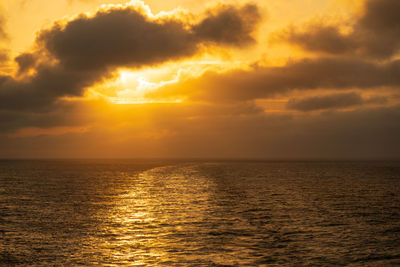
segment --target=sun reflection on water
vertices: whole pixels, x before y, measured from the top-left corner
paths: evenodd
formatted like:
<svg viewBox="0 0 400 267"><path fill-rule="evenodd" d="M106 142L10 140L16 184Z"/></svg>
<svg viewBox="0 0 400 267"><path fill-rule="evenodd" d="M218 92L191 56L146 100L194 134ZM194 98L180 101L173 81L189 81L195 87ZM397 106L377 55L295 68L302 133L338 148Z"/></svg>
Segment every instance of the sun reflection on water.
<svg viewBox="0 0 400 267"><path fill-rule="evenodd" d="M188 179L181 173L174 175L165 175L168 167L154 169L140 174L132 184L132 188L117 198L113 209L109 211L108 227L99 231L105 232L114 237L106 242L105 249L111 253L112 261L127 264L138 266L159 263L168 263L176 260L178 254L172 252L184 251L185 244L192 233L190 229L192 224L206 216L204 207L210 197L209 194L210 182L198 177L198 179ZM193 172L189 166L185 172Z"/></svg>

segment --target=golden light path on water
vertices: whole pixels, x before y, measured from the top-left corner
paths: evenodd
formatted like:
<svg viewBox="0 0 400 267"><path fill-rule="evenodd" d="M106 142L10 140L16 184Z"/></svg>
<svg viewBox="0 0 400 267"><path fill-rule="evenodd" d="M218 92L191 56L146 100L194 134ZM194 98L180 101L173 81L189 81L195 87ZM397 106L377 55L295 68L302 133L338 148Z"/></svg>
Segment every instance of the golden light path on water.
<svg viewBox="0 0 400 267"><path fill-rule="evenodd" d="M156 168L139 174L132 187L115 199L115 206L108 214L110 222L109 226L100 230L114 236L111 242L104 244L104 249L112 253L112 261L137 266L144 266L148 264L165 264L187 260L205 260L206 255L188 256L179 254L187 248L185 243L192 241L191 234L195 240L194 232L197 227L196 223L204 220L210 210L206 209L212 206L208 204L213 187L212 182L194 174L195 170L188 166L171 175L172 167L166 167ZM225 258L223 262L227 262Z"/></svg>

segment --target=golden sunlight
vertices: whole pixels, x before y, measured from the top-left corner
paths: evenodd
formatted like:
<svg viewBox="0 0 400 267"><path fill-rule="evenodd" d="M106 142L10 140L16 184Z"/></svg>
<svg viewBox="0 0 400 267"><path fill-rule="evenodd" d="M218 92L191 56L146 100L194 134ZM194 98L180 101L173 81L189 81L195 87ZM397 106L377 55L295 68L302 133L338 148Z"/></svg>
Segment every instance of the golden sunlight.
<svg viewBox="0 0 400 267"><path fill-rule="evenodd" d="M111 103L118 104L135 104L158 103L181 103L183 99L163 100L153 100L146 97L146 93L153 91L162 86L167 84L176 83L179 81L181 70L170 80L154 81L149 81L145 74L141 73L133 72L126 70L121 70L119 73L119 78L115 81L119 86L120 90L116 91L116 96L108 97L107 98Z"/></svg>
<svg viewBox="0 0 400 267"><path fill-rule="evenodd" d="M149 97L149 93L157 92L158 88L173 84L177 84L189 78L199 77L207 71L213 71L222 72L239 67L246 68L248 63L240 61L228 62L211 55L205 55L201 57L193 60L171 63L153 68L137 70L128 69L124 68L117 71L114 79L108 80L103 83L95 85L87 92L86 97L91 98L99 98L104 99L113 104L122 104L173 103L181 103L186 99L182 98L161 98L153 99Z"/></svg>

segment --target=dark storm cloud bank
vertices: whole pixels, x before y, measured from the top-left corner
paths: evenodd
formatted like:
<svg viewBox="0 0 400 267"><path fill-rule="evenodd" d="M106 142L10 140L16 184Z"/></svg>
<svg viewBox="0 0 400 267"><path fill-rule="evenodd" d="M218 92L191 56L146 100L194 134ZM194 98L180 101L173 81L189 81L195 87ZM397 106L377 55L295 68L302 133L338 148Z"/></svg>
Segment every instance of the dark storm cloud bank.
<svg viewBox="0 0 400 267"><path fill-rule="evenodd" d="M256 67L250 71L240 70L235 70L224 73L208 72L198 78L192 78L178 84L167 85L151 95L153 97L188 96L193 99L198 99L221 102L232 101L253 100L259 98L267 98L272 96L285 94L293 90L307 90L324 88L327 89L341 89L345 90L356 88L363 89L374 88L383 86L392 87L396 87L400 86L400 61L395 61L383 64L377 64L357 59L345 58L321 58L319 59L306 59L290 63L281 67Z"/></svg>
<svg viewBox="0 0 400 267"><path fill-rule="evenodd" d="M161 129L168 129L176 131L176 135L167 136L158 141L163 143L164 155L161 150L147 156L158 157L226 157L285 159L305 159L309 158L318 159L369 159L400 158L400 143L398 139L400 132L400 106L391 107L369 108L343 112L332 111L314 114L287 115L254 113L236 113L230 114L228 110L213 111L212 114L197 114L196 119L188 119L183 116L185 112L177 108L165 108L157 113L156 118L152 118ZM50 153L46 156L60 155L60 146L69 155L76 157L84 155L88 157L108 157L106 140L98 143L98 138L105 133L90 131L83 136L66 135L62 136L25 138L5 138L0 135L0 155L28 155L36 158L43 150ZM139 149L144 143L150 147L157 140L151 139L122 143L116 147L112 145L112 150L115 156L134 157L140 157L146 149L146 145ZM172 121L173 114L177 116Z"/></svg>
<svg viewBox="0 0 400 267"><path fill-rule="evenodd" d="M295 28L291 28L278 34L278 39L285 40L290 43L298 45L306 50L331 54L357 54L380 59L389 58L399 52L400 46L400 1L396 0L367 0L365 3L364 11L361 17L355 22L351 33L345 34L340 31L340 25L328 25L322 22L320 24L316 23L309 25L303 29Z"/></svg>
<svg viewBox="0 0 400 267"><path fill-rule="evenodd" d="M60 103L56 106L53 106L52 109L46 112L28 112L18 111L20 112L12 111L0 111L0 134L10 134L16 131L21 128L31 127L48 128L60 126L81 126L85 125L86 121L82 118L82 113L88 112L82 107L78 107L77 105L73 105L66 103Z"/></svg>
<svg viewBox="0 0 400 267"><path fill-rule="evenodd" d="M195 25L191 25L175 17L150 18L141 10L132 6L102 10L90 17L82 15L64 25L58 24L47 30L42 31L37 40L39 52L22 54L16 58L19 68L19 74L23 74L34 67L36 74L23 80L17 80L9 76L0 77L0 110L44 110L60 97L67 96L79 96L83 94L84 89L105 78L109 78L113 70L119 67L140 67L163 63L169 61L191 56L198 52L202 45L212 44L217 45L242 46L249 43L252 39L251 35L259 20L260 15L256 6L248 4L241 7L225 6L219 6L215 11L210 11L206 17Z"/></svg>
<svg viewBox="0 0 400 267"><path fill-rule="evenodd" d="M400 118L400 106L364 109L347 112L329 112L318 117L306 119L303 123L300 119L295 129L298 135L297 144L295 144L296 136L292 135L293 140L291 143L296 146L300 155L302 150L305 155L308 148L315 158L322 155L325 157L348 158L400 158L400 143L397 137L400 133L400 128L398 121ZM303 137L305 142L300 144Z"/></svg>
<svg viewBox="0 0 400 267"><path fill-rule="evenodd" d="M251 158L269 158L273 159L282 158L312 158L316 159L327 158L345 159L370 158L400 158L400 143L398 139L400 132L400 106L392 107L369 108L343 112L332 111L313 115L303 115L257 114L245 117L234 116L230 117L215 117L212 121L208 120L203 126L199 121L194 126L188 122L181 130L180 134L173 140L168 140L168 151L172 153L180 146L182 153L189 151L200 152L205 157L223 152L222 157L234 157L233 155ZM200 129L207 129L206 134ZM194 131L192 127L196 127Z"/></svg>

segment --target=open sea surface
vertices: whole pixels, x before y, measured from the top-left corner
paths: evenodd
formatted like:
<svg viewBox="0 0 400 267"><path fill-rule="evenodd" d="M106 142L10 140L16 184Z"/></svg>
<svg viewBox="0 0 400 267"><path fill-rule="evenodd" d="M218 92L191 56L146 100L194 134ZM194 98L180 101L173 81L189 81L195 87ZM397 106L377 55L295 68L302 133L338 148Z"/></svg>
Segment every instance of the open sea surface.
<svg viewBox="0 0 400 267"><path fill-rule="evenodd" d="M0 265L20 266L43 265L161 266L400 266L400 162L274 162L252 161L182 161L136 160L0 160Z"/></svg>

